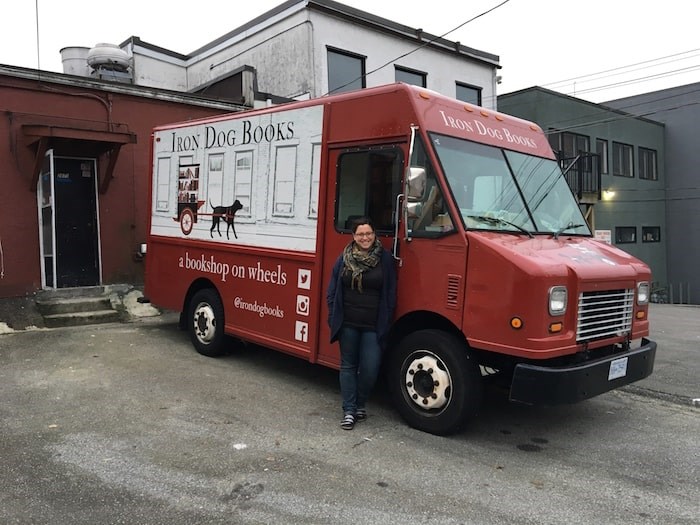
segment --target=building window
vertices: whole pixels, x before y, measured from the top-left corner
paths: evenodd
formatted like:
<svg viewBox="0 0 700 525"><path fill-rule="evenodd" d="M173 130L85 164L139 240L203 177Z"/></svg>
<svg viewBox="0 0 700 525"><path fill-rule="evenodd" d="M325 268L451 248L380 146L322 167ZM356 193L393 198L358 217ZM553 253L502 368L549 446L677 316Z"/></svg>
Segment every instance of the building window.
<svg viewBox="0 0 700 525"><path fill-rule="evenodd" d="M608 168L608 141L603 139L596 139L596 152L599 157L600 167L600 171L603 175L609 173Z"/></svg>
<svg viewBox="0 0 700 525"><path fill-rule="evenodd" d="M328 65L328 91L330 94L365 88L365 57L338 50L328 49L327 53Z"/></svg>
<svg viewBox="0 0 700 525"><path fill-rule="evenodd" d="M294 145L290 146L276 147L273 195L273 205L272 216L292 217L295 214L294 205L296 175L297 155L297 146Z"/></svg>
<svg viewBox="0 0 700 525"><path fill-rule="evenodd" d="M654 150L640 147L638 148L639 156L639 178L649 180L658 180L657 161L657 152Z"/></svg>
<svg viewBox="0 0 700 525"><path fill-rule="evenodd" d="M252 213L251 209L252 197L252 175L253 155L253 151L240 151L235 153L234 170L234 200L239 200L243 207L239 212L241 216L250 217Z"/></svg>
<svg viewBox="0 0 700 525"><path fill-rule="evenodd" d="M408 84L415 85L421 87L426 87L426 74L421 72L395 66L395 80L398 82L403 82Z"/></svg>
<svg viewBox="0 0 700 525"><path fill-rule="evenodd" d="M456 97L458 100L480 106L482 105L481 88L464 84L457 82L456 85Z"/></svg>
<svg viewBox="0 0 700 525"><path fill-rule="evenodd" d="M586 153L590 152L590 139L588 136L567 132L561 133L561 149L565 158L573 158L582 153Z"/></svg>
<svg viewBox="0 0 700 525"><path fill-rule="evenodd" d="M207 192L208 198L212 203L213 206L225 206L224 201L229 199L225 199L223 190L224 172L223 166L224 162L224 154L222 153L210 154L208 160Z"/></svg>
<svg viewBox="0 0 700 525"><path fill-rule="evenodd" d="M315 220L318 216L319 199L318 199L320 183L320 168L321 146L320 144L313 144L312 149L312 158L310 180L309 212L308 217Z"/></svg>
<svg viewBox="0 0 700 525"><path fill-rule="evenodd" d="M615 244L623 244L636 243L636 227L632 226L633 227L624 226L626 227L615 227Z"/></svg>
<svg viewBox="0 0 700 525"><path fill-rule="evenodd" d="M642 242L645 243L651 242L652 243L656 242L656 243L660 242L660 227L656 226L643 226L642 229Z"/></svg>
<svg viewBox="0 0 700 525"><path fill-rule="evenodd" d="M170 181L170 167L171 163L170 157L165 158L157 158L157 182L155 191L156 197L156 211L162 211L167 212L169 209ZM44 195L48 195L48 191L45 191Z"/></svg>
<svg viewBox="0 0 700 525"><path fill-rule="evenodd" d="M615 142L613 142L613 175L628 177L633 177L633 148L631 145Z"/></svg>
<svg viewBox="0 0 700 525"><path fill-rule="evenodd" d="M548 133L548 138L550 145L560 160L568 159L572 160L581 154L586 154L590 153L590 137L584 135L568 132L560 132L551 129Z"/></svg>

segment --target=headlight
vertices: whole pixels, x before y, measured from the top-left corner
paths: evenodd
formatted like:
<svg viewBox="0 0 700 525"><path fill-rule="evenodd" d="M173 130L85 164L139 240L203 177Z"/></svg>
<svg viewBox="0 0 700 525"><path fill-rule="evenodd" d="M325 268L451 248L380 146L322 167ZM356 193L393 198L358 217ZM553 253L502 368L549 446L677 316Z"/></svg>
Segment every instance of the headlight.
<svg viewBox="0 0 700 525"><path fill-rule="evenodd" d="M567 305L567 290L565 286L555 286L549 289L549 311L550 315L561 315L565 313Z"/></svg>
<svg viewBox="0 0 700 525"><path fill-rule="evenodd" d="M650 290L648 282L641 282L637 284L637 305L644 305L648 304L649 300L649 292Z"/></svg>

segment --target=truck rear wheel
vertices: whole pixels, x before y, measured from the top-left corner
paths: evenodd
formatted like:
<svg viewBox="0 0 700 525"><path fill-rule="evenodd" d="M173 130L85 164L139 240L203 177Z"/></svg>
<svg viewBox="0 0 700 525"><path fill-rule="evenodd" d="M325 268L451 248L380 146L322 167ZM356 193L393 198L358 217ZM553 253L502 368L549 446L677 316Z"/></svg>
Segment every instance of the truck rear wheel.
<svg viewBox="0 0 700 525"><path fill-rule="evenodd" d="M208 288L197 291L190 300L187 319L187 325L193 345L200 354L210 357L216 357L222 355L225 350L224 321L224 312L223 305L218 293L213 289Z"/></svg>
<svg viewBox="0 0 700 525"><path fill-rule="evenodd" d="M476 415L482 401L482 385L479 367L464 344L452 335L439 330L430 330L414 332L403 339L391 356L389 371L389 383L394 403L399 413L410 426L426 432L438 435L446 435L460 430L471 416Z"/></svg>

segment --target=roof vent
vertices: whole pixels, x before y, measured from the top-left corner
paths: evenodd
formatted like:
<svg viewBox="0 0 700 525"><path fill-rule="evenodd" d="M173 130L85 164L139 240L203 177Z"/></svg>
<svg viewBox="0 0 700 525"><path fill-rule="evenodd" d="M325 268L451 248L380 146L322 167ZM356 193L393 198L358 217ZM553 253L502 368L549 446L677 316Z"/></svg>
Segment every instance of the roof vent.
<svg viewBox="0 0 700 525"><path fill-rule="evenodd" d="M88 65L92 68L91 77L103 80L109 80L128 83L133 83L132 75L129 71L130 65L130 58L128 53L117 45L105 43L99 43L88 51L87 58Z"/></svg>
<svg viewBox="0 0 700 525"><path fill-rule="evenodd" d="M73 46L65 47L60 50L63 68L63 73L85 77L90 77L90 69L87 63L87 56L89 51L89 47Z"/></svg>
<svg viewBox="0 0 700 525"><path fill-rule="evenodd" d="M88 51L87 59L88 65L94 69L101 69L121 71L125 71L129 68L130 62L127 52L116 45L105 43L99 43Z"/></svg>

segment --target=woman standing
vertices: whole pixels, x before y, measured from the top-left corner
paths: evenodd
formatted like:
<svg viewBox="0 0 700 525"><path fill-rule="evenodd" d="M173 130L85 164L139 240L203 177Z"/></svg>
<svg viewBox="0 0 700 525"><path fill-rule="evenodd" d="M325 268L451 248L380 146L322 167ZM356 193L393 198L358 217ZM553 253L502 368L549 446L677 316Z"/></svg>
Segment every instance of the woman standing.
<svg viewBox="0 0 700 525"><path fill-rule="evenodd" d="M396 302L396 273L392 257L377 239L371 219L363 217L352 222L353 239L345 248L335 263L328 288L327 296L331 342L339 341L341 358L340 375L340 386L344 416L340 426L347 430L353 429L356 421L361 421L367 418L366 402L375 383L380 369L382 349L386 344L386 338Z"/></svg>

